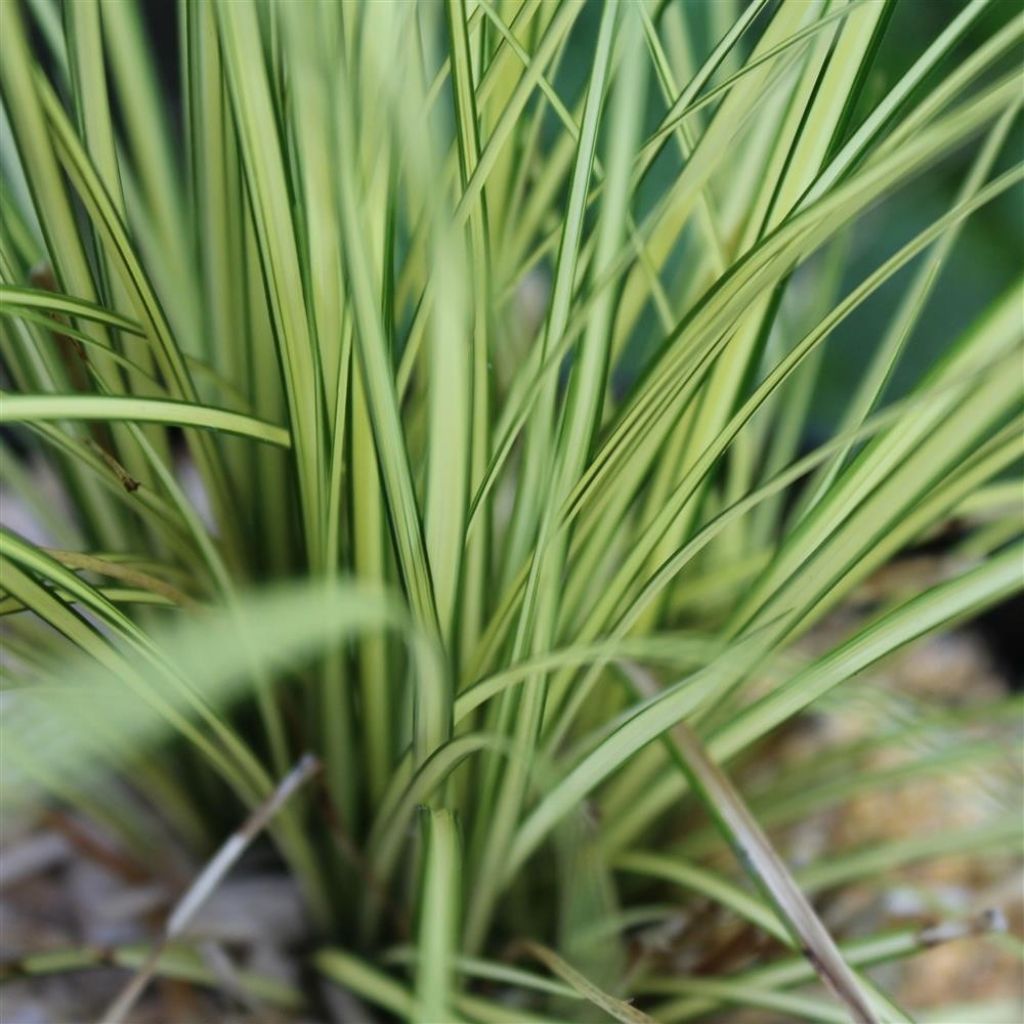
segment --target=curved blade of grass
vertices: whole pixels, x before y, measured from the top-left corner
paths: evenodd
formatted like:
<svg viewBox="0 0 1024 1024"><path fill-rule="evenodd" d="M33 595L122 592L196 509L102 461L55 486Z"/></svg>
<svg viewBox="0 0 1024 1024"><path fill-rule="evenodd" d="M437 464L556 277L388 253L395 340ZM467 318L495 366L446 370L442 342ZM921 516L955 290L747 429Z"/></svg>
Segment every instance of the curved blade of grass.
<svg viewBox="0 0 1024 1024"><path fill-rule="evenodd" d="M391 977L352 955L339 949L323 949L314 956L315 969L335 983L404 1020L418 1020L415 997L402 985ZM445 1024L460 1024L462 1020L483 1022L483 1024L557 1024L546 1017L541 1017L520 1008L510 1009L497 1003L470 996L460 996L456 1000L458 1015L452 1014L445 1018Z"/></svg>
<svg viewBox="0 0 1024 1024"><path fill-rule="evenodd" d="M135 589L122 587L98 586L96 590L104 599L116 605L150 605L160 607L174 607L179 605L164 595L145 588ZM2 598L0 602L0 616L15 614L26 610L26 606L14 598ZM69 605L75 603L73 597L66 592L57 589L53 592L62 601Z"/></svg>
<svg viewBox="0 0 1024 1024"><path fill-rule="evenodd" d="M167 581L124 562L116 561L83 552L53 549L45 549L47 555L71 569L96 573L111 579L115 579L139 589L161 596L171 603L186 607L195 605L194 600Z"/></svg>
<svg viewBox="0 0 1024 1024"><path fill-rule="evenodd" d="M666 881L697 893L729 909L767 933L784 942L789 941L789 933L770 906L714 872L674 857L638 852L625 854L616 858L614 865L616 870Z"/></svg>
<svg viewBox="0 0 1024 1024"><path fill-rule="evenodd" d="M20 287L8 284L0 284L0 306L7 306L17 308L38 309L49 313L75 317L110 325L133 334L143 334L143 329L138 323L115 312L106 309L92 302L45 290Z"/></svg>
<svg viewBox="0 0 1024 1024"><path fill-rule="evenodd" d="M260 420L227 410L169 400L97 395L28 395L4 393L0 399L0 423L26 423L69 420L124 421L172 424L182 426L190 426L237 435L284 448L291 447L291 436L288 430Z"/></svg>
<svg viewBox="0 0 1024 1024"><path fill-rule="evenodd" d="M539 974L503 963L466 956L454 956L452 961L457 971L468 978L474 978L501 983L516 987L575 1000L584 999L575 989L561 982L557 982ZM402 963L415 963L419 958L415 947L399 947L388 952L385 958L387 962Z"/></svg>
<svg viewBox="0 0 1024 1024"><path fill-rule="evenodd" d="M469 685L456 697L452 719L457 724L506 688L532 675L567 666L577 666L600 660L611 660L618 656L629 657L628 651L633 650L637 659L662 660L678 665L690 664L698 666L719 652L721 646L712 638L676 636L662 638L649 635L641 637L625 637L588 645L577 645L543 654L509 666Z"/></svg>

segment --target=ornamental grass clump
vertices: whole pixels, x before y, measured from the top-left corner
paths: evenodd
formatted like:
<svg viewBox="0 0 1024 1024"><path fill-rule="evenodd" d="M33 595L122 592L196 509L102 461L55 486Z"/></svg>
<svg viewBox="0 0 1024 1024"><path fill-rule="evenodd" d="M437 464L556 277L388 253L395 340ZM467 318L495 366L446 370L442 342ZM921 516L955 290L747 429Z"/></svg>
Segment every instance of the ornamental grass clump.
<svg viewBox="0 0 1024 1024"><path fill-rule="evenodd" d="M428 4L180 0L173 62L129 0L6 1L0 10L3 199L0 247L5 505L20 515L0 532L5 681L0 722L4 819L12 829L57 806L175 890L150 947L21 959L9 977L104 963L130 969L105 1019L128 1020L154 974L224 990L225 969L190 925L205 902L259 845L302 891L309 927L296 976L343 988L353 1021L726 1020L741 1006L806 1020L910 1020L871 968L993 927L996 914L868 930L840 909L821 920L828 893L879 890L902 864L958 854L1011 861L1020 844L1018 703L1008 697L950 710L870 685L870 669L912 642L969 620L1021 590L1022 289L1019 281L918 350L922 325L970 217L1019 207L1022 15L1013 6L970 0L884 76L877 61L903 6L893 0L756 0L744 3L446 0ZM910 832L836 851L824 841L797 867L788 839L791 823L893 784L893 777L978 781L978 818L958 829ZM282 1013L317 1016L321 989L240 972L228 989ZM943 536L942 572L866 599L864 588L905 551ZM810 711L872 726L796 759L783 748ZM944 205L915 220L896 216L936 176L957 181ZM868 751L899 752L898 768L863 770ZM854 374L837 382L828 355L842 345Z"/></svg>

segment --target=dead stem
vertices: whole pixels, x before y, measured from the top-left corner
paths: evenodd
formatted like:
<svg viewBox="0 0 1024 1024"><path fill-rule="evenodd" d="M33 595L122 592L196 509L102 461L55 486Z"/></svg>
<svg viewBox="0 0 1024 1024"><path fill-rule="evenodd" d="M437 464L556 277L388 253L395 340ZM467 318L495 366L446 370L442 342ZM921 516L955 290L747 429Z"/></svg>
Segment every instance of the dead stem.
<svg viewBox="0 0 1024 1024"><path fill-rule="evenodd" d="M226 841L182 897L168 918L163 934L156 943L145 961L107 1010L102 1019L102 1024L120 1024L139 998L153 974L163 952L169 942L181 935L195 914L235 864L247 847L294 792L320 770L321 762L310 753L301 758L273 792Z"/></svg>

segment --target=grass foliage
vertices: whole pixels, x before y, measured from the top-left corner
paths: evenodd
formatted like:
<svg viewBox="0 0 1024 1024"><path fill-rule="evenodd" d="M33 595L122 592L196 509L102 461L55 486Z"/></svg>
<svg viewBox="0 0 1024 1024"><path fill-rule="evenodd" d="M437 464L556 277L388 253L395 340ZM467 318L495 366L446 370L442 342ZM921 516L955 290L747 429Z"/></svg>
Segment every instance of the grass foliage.
<svg viewBox="0 0 1024 1024"><path fill-rule="evenodd" d="M741 3L442 0L423 4L182 0L177 8L181 76L169 100L139 5L128 0L6 0L2 7L2 402L5 492L33 512L39 537L0 532L5 669L2 736L4 814L18 816L53 798L100 824L129 852L158 867L183 849L198 866L306 751L323 759L324 775L274 818L272 838L304 892L324 943L314 965L377 1010L415 1021L690 1020L746 1005L813 1020L908 1020L863 971L923 945L911 932L833 940L808 897L844 885L877 885L889 869L931 856L1020 845L1020 824L1002 816L983 827L822 856L795 877L765 832L888 782L858 771L855 747L785 771L751 804L725 773L767 757L765 743L804 709L858 692L857 676L904 645L969 618L1021 589L1022 290L1019 283L977 316L908 390L891 387L917 329L968 217L1019 192L1022 16L1015 7L972 0L889 81L872 73L896 0L757 0ZM651 898L715 907L791 952L692 976L652 946L638 956L632 943L677 911ZM878 745L909 751L905 776L971 771L994 760L965 720L913 708L883 713ZM953 519L964 525L944 579L894 595L826 643L804 644L879 568ZM827 437L812 428L812 402L830 335L882 302L888 328L859 342L861 368ZM850 282L848 248L933 174L959 178L950 203ZM158 970L205 984L214 979L188 945L167 951ZM713 953L721 920L708 911L681 936L682 948ZM301 1006L304 994L243 973L249 994L284 1008ZM30 973L89 966L88 950L24 961ZM114 962L137 966L143 954L124 948Z"/></svg>

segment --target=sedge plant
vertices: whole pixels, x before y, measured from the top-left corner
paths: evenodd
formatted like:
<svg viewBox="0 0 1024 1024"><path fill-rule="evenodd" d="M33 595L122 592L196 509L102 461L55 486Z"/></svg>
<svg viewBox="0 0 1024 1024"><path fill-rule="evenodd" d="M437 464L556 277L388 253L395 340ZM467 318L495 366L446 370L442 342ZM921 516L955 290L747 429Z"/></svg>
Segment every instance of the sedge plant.
<svg viewBox="0 0 1024 1024"><path fill-rule="evenodd" d="M156 872L182 856L204 882L178 905L191 908L242 850L202 866L250 814L304 894L314 942L306 967L346 989L376 1016L418 1021L725 1020L739 1006L814 1020L909 1020L869 970L981 925L854 935L818 917L816 896L848 886L880 887L901 864L960 853L1003 857L1020 848L1021 822L998 811L972 828L829 852L796 871L775 843L783 825L900 778L1006 772L1014 737L978 742L976 727L1018 717L1013 701L958 714L883 701L875 736L783 770L749 799L740 780L802 712L863 695L865 672L911 642L973 617L1021 589L1022 290L1019 282L929 348L939 354L907 383L906 358L969 217L1020 198L1021 14L1015 5L968 0L887 79L874 72L900 0L606 0L438 0L430 3L179 0L173 82L135 0L5 0L0 8L3 182L0 287L4 493L34 525L0 532L5 686L1 721L4 815L10 821L57 801ZM888 596L840 629L823 630L879 569L953 520L959 524L943 576ZM957 176L954 197L854 276L850 251L933 175ZM153 971L216 986L179 913L158 950L106 950L102 963ZM827 346L855 346L827 431L813 428ZM242 971L250 997L308 1015L311 993ZM100 961L87 949L25 958L22 974L81 968ZM703 908L667 947L640 944L683 907ZM859 772L864 745L908 752L897 770ZM715 959L726 924L734 955Z"/></svg>

